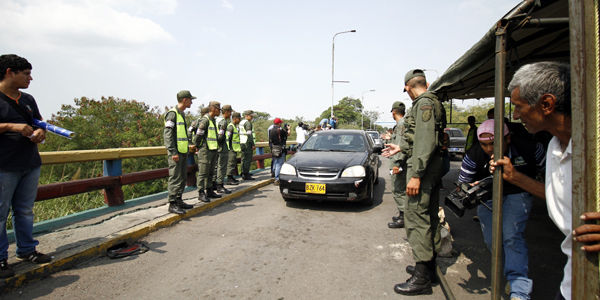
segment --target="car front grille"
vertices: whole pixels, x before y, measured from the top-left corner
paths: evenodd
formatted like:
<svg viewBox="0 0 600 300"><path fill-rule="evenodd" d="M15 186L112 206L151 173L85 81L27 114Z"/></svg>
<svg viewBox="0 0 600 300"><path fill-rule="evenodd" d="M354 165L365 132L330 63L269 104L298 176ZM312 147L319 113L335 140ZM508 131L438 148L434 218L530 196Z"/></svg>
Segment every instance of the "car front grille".
<svg viewBox="0 0 600 300"><path fill-rule="evenodd" d="M324 179L333 179L337 177L339 172L339 169L331 169L309 168L300 168L299 167L298 172L300 176L305 178Z"/></svg>

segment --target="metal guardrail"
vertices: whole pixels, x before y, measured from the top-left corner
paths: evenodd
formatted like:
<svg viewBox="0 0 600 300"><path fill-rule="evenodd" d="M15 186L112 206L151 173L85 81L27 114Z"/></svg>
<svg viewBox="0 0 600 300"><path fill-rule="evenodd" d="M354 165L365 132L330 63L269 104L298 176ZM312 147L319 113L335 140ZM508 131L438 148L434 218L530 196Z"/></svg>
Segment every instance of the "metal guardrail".
<svg viewBox="0 0 600 300"><path fill-rule="evenodd" d="M162 146L154 147L121 148L111 149L85 150L40 152L43 165L53 164L98 161L103 161L104 176L95 178L48 184L39 186L36 201L40 201L98 190L103 190L105 203L110 206L122 205L124 201L122 186L125 185L164 178L168 177L168 168L165 168L122 174L121 160L127 158L139 158L143 157L167 155L166 147ZM270 154L265 154L264 148L269 146L267 142L258 142L256 146L256 155L251 159L257 162L257 168L264 169L264 160L272 158ZM195 174L198 169L191 155L188 161L188 171L187 186L195 186L196 182ZM287 145L295 145L295 142L288 142Z"/></svg>

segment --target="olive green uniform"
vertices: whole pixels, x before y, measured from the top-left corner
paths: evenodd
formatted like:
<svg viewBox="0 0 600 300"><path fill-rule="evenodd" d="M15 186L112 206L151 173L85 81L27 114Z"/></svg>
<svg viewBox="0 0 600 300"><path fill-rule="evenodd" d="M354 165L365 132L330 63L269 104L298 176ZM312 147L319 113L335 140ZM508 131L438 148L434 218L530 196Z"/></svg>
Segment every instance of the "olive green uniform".
<svg viewBox="0 0 600 300"><path fill-rule="evenodd" d="M230 120L223 118L218 118L216 126L217 126L217 143L218 141L217 158L218 156L216 167L215 177L217 177L212 180L219 185L224 183L224 177L226 177L229 152L229 150L226 144L226 137L225 133Z"/></svg>
<svg viewBox="0 0 600 300"><path fill-rule="evenodd" d="M445 123L443 108L435 95L430 92L426 92L413 100L411 111L405 119L405 131L404 138L410 153L407 162L407 183L413 177L421 179L419 193L415 196L407 197L405 208L405 218L407 237L412 249L415 262L426 262L434 260L436 250L440 248L440 236L438 212L439 208L439 195L441 174L443 162L440 147L443 140L443 130Z"/></svg>
<svg viewBox="0 0 600 300"><path fill-rule="evenodd" d="M208 140L209 124L209 119L214 123L214 118L211 118L209 114L206 114L205 116L197 120L193 123L192 127L196 129L196 133L192 139L193 144L198 148L198 168L199 170L197 178L197 184L199 192L205 189L212 188L212 182L213 174L218 157L217 156L217 149L213 150L209 150L207 138ZM215 131L217 136L216 127L211 129Z"/></svg>
<svg viewBox="0 0 600 300"><path fill-rule="evenodd" d="M232 123L229 123L226 130L226 141L229 150L226 175L229 177L234 175L234 170L237 170L237 157L239 152L234 151L234 134L236 131L236 125ZM239 143L239 140L236 142Z"/></svg>
<svg viewBox="0 0 600 300"><path fill-rule="evenodd" d="M239 135L246 135L247 139L246 143L241 143L241 151L242 155L241 160L242 170L242 174L249 174L252 160L253 152L253 147L255 143L252 133L253 133L253 125L251 121L247 121L242 125L240 122Z"/></svg>
<svg viewBox="0 0 600 300"><path fill-rule="evenodd" d="M406 199L406 180L407 168L406 164L407 156L407 151L404 150L390 157L392 165L400 168L400 173L391 175L391 180L393 197L397 205L398 210L403 212L404 210ZM404 123L404 117L396 122L398 123L394 127L390 143L400 145L401 149L406 149L406 144L402 142L402 136L405 130Z"/></svg>
<svg viewBox="0 0 600 300"><path fill-rule="evenodd" d="M168 184L168 202L175 202L176 200L181 198L185 188L187 176L187 157L188 153L183 153L178 151L177 138L177 125L184 125L178 128L187 128L187 126L183 112L179 111L179 113L183 118L183 124L178 124L177 119L177 114L173 111L168 111L165 116L164 143L167 149L168 169L169 173ZM179 158L176 163L171 157L177 154ZM187 130L184 130L189 143L189 135L187 134Z"/></svg>

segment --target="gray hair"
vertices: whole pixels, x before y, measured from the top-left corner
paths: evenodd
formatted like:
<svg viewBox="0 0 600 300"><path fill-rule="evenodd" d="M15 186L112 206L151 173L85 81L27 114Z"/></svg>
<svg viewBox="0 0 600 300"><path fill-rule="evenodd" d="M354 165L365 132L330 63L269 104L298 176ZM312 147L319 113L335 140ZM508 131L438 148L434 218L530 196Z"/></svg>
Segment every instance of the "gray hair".
<svg viewBox="0 0 600 300"><path fill-rule="evenodd" d="M512 92L515 88L519 88L520 97L528 102L532 106L536 104L544 94L553 94L557 99L555 108L557 112L567 115L571 115L570 80L570 68L569 64L560 62L548 62L550 61L528 64L523 66L517 70L508 86L508 90Z"/></svg>

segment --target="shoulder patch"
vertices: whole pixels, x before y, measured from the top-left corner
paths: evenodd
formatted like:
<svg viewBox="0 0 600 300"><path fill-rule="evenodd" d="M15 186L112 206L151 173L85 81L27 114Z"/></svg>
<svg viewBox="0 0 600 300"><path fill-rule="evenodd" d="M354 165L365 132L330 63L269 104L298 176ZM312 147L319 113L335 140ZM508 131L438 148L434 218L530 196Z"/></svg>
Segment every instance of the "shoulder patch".
<svg viewBox="0 0 600 300"><path fill-rule="evenodd" d="M422 113L422 120L425 122L429 121L431 119L432 115L432 110L430 109L426 110L423 110Z"/></svg>
<svg viewBox="0 0 600 300"><path fill-rule="evenodd" d="M432 105L424 105L420 107L420 110L424 111L425 110L429 110L433 109Z"/></svg>

